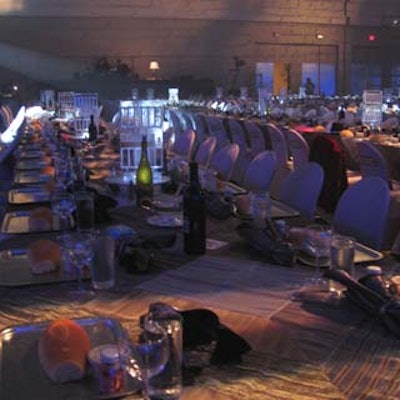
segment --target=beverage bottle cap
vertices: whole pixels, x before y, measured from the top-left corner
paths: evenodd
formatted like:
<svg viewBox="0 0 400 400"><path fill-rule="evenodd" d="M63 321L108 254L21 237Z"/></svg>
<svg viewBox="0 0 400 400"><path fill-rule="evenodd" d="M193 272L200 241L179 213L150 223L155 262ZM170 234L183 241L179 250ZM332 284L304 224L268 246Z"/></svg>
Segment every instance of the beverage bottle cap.
<svg viewBox="0 0 400 400"><path fill-rule="evenodd" d="M381 275L382 273L382 268L379 266L368 266L366 269L367 275L372 276Z"/></svg>
<svg viewBox="0 0 400 400"><path fill-rule="evenodd" d="M108 346L101 350L100 357L101 362L107 364L114 364L118 362L119 360L119 355L118 350L116 346Z"/></svg>

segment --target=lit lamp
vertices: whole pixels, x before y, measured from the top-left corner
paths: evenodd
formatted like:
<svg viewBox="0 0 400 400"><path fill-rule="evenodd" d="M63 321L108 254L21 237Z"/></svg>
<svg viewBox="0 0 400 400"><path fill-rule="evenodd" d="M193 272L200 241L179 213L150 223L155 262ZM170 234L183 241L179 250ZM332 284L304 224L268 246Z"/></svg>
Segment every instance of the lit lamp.
<svg viewBox="0 0 400 400"><path fill-rule="evenodd" d="M323 40L324 39L324 35L320 33L317 33L316 36L315 36L318 42L318 96L320 96L321 88L321 51L319 42Z"/></svg>
<svg viewBox="0 0 400 400"><path fill-rule="evenodd" d="M159 70L160 69L158 61L151 61L149 67L149 68L151 72L151 79L156 80L157 78L157 73Z"/></svg>

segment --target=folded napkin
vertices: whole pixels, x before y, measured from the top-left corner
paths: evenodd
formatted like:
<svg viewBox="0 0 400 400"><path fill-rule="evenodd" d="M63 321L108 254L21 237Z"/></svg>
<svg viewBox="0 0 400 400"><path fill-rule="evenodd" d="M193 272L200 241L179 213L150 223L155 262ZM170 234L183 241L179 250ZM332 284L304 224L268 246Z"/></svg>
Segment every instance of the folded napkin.
<svg viewBox="0 0 400 400"><path fill-rule="evenodd" d="M120 265L125 268L128 273L146 273L154 271L154 255L156 250L173 246L176 240L176 232L160 232L158 233L154 232L150 233L142 232L132 239L124 240L120 245L118 256L118 260Z"/></svg>
<svg viewBox="0 0 400 400"><path fill-rule="evenodd" d="M101 194L96 190L92 188L88 187L88 190L93 193L94 197L94 206L95 218L96 224L101 224L109 222L111 219L108 210L115 207L118 204L116 200L104 194Z"/></svg>
<svg viewBox="0 0 400 400"><path fill-rule="evenodd" d="M383 283L376 278L366 279L368 277L361 277L358 282L350 276L347 272L340 270L327 270L324 275L328 278L337 281L347 288L346 295L362 309L376 318L380 319L388 330L397 337L400 338L400 301L390 295Z"/></svg>
<svg viewBox="0 0 400 400"><path fill-rule="evenodd" d="M280 235L275 227L274 222L267 219L267 226L264 228L260 228L248 222L241 223L237 228L239 235L252 247L266 256L270 261L279 265L292 266L294 262L294 251L291 243L286 242Z"/></svg>
<svg viewBox="0 0 400 400"><path fill-rule="evenodd" d="M216 219L223 220L228 218L232 215L233 211L233 205L231 201L225 199L223 195L219 193L213 192L208 192L206 196L206 211L208 215Z"/></svg>

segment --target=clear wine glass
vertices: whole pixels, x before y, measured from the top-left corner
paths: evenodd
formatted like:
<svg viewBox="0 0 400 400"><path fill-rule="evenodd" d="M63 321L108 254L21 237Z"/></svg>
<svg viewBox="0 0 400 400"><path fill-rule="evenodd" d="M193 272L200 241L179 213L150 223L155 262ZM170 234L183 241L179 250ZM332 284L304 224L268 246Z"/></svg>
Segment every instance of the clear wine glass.
<svg viewBox="0 0 400 400"><path fill-rule="evenodd" d="M145 400L150 400L152 395L151 385L148 384L150 380L162 372L169 359L169 351L168 336L165 330L158 324L147 316L142 319L140 332L136 332L130 335L130 339L126 340L123 346L122 357L126 371L134 378L142 381L143 385L143 395ZM140 359L138 364L137 356Z"/></svg>
<svg viewBox="0 0 400 400"><path fill-rule="evenodd" d="M314 257L315 261L315 271L314 275L311 279L310 283L318 286L322 286L326 284L326 281L322 278L321 269L322 266L329 266L330 248L331 235L331 231L329 226L321 225L311 225L307 227L307 232L305 240L305 249L308 253Z"/></svg>
<svg viewBox="0 0 400 400"><path fill-rule="evenodd" d="M293 293L292 298L294 300L302 300L305 290L305 289L322 290L327 287L327 281L323 279L321 272L321 266L329 266L330 248L330 243L332 234L330 226L326 225L320 225L314 224L306 227L303 234L301 236L301 243L297 241L294 245L298 260L307 265L314 267L314 271L313 276L305 278L301 284L301 288Z"/></svg>
<svg viewBox="0 0 400 400"><path fill-rule="evenodd" d="M66 189L73 183L73 174L71 166L69 161L65 160L61 160L63 161L60 161L56 164L55 173L56 182L57 186Z"/></svg>
<svg viewBox="0 0 400 400"><path fill-rule="evenodd" d="M77 276L78 288L70 292L71 299L82 302L92 299L95 294L94 290L85 288L83 280L86 277L90 275L91 265L93 258L94 251L93 246L94 237L93 234L76 232L78 233L64 234L61 239L62 246L66 253L69 262L72 268L74 268Z"/></svg>
<svg viewBox="0 0 400 400"><path fill-rule="evenodd" d="M59 217L60 230L64 231L68 230L71 226L70 222L70 218L72 213L76 208L76 204L74 196L70 193L66 192L62 190L56 190L51 197L51 204L52 212Z"/></svg>

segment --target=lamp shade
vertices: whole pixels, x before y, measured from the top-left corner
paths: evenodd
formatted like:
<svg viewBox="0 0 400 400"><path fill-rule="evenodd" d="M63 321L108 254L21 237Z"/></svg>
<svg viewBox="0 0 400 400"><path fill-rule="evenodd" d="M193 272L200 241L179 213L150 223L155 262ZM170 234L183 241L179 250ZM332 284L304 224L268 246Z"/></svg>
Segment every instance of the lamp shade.
<svg viewBox="0 0 400 400"><path fill-rule="evenodd" d="M158 61L151 61L149 67L150 70L152 71L156 71L160 69Z"/></svg>

